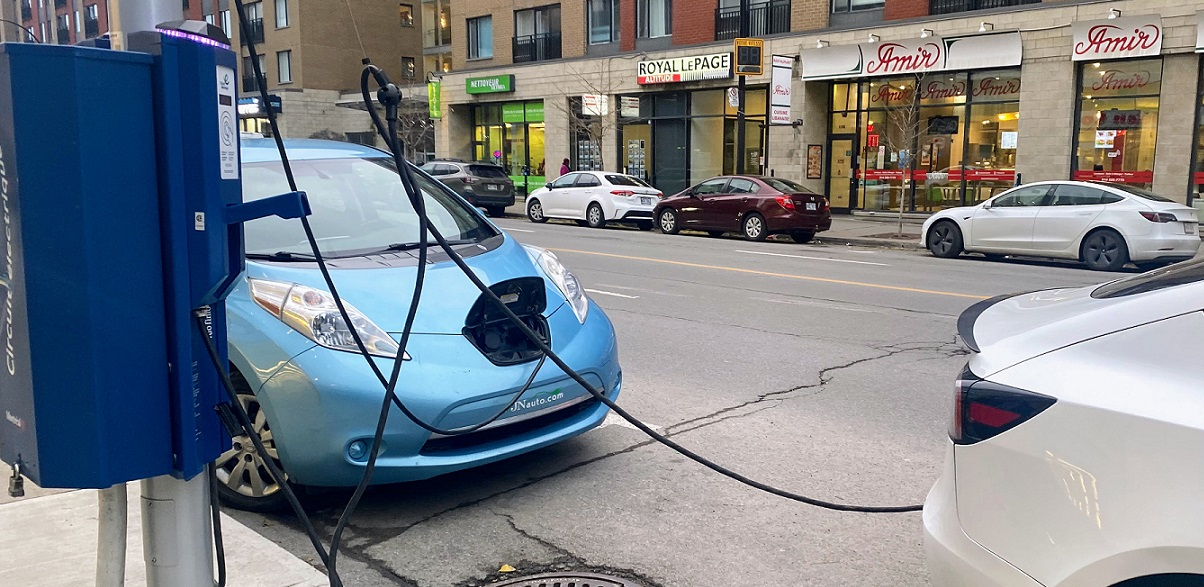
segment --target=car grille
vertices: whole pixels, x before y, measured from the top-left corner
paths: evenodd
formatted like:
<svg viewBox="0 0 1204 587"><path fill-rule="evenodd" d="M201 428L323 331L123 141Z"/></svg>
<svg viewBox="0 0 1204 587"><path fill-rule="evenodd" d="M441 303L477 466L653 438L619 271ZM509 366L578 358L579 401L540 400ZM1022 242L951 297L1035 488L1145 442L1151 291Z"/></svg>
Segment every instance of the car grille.
<svg viewBox="0 0 1204 587"><path fill-rule="evenodd" d="M428 455L446 452L468 450L480 448L492 443L498 442L524 434L549 428L595 408L600 402L597 398L593 398L579 404L538 417L507 425L502 425L466 434L433 438L427 441L420 450L420 454Z"/></svg>

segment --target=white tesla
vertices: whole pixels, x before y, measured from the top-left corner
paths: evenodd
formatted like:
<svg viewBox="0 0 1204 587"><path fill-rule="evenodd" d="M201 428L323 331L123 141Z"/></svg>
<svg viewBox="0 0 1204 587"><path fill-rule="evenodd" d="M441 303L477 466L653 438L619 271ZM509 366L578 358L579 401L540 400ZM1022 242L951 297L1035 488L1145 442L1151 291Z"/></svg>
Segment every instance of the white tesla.
<svg viewBox="0 0 1204 587"><path fill-rule="evenodd" d="M1194 209L1144 190L1118 184L1071 181L1049 181L1023 185L1004 192L977 206L952 208L937 213L925 221L920 242L935 256L949 258L968 252L982 253L989 257L1011 254L1080 260L1093 270L1116 271L1131 261L1141 267L1192 258L1201 246L1197 213Z"/></svg>
<svg viewBox="0 0 1204 587"><path fill-rule="evenodd" d="M928 495L923 512L926 551L932 583L937 586L1099 587L1200 587L1204 582L1204 363L1198 356L1204 333L1204 259L1197 259L1098 286L1043 291L991 299L972 306L958 319L958 332L973 354L954 387L952 423L943 474Z"/></svg>
<svg viewBox="0 0 1204 587"><path fill-rule="evenodd" d="M653 210L663 196L662 192L637 177L616 173L596 171L569 172L533 192L526 200L527 217L533 222L545 222L549 218L575 219L579 225L602 229L608 222L633 223L642 230L650 230L653 226Z"/></svg>

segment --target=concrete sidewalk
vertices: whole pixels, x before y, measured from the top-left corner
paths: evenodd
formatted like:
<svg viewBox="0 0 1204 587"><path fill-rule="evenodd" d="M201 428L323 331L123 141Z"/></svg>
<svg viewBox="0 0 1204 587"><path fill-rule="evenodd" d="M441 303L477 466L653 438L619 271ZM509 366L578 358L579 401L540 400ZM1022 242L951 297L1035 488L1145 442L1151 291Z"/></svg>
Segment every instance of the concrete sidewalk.
<svg viewBox="0 0 1204 587"><path fill-rule="evenodd" d="M0 492L0 586L35 585L39 587L76 587L95 584L98 520L98 500L96 490L43 490L26 480L26 497L15 500ZM223 513L222 528L226 556L227 584L240 587L320 587L328 584L325 575L276 544ZM144 587L146 583L141 531L141 502L138 483L129 483L129 512L125 586ZM3 470L7 478L8 467L4 465Z"/></svg>

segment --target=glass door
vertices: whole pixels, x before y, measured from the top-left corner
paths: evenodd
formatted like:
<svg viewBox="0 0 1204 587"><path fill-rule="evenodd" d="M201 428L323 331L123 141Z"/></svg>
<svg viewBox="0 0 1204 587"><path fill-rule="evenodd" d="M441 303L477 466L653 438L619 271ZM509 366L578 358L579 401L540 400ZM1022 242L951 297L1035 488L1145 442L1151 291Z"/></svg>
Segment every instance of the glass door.
<svg viewBox="0 0 1204 587"><path fill-rule="evenodd" d="M832 135L829 143L828 180L827 194L832 208L843 209L849 209L856 205L856 176L854 172L855 162L855 135Z"/></svg>

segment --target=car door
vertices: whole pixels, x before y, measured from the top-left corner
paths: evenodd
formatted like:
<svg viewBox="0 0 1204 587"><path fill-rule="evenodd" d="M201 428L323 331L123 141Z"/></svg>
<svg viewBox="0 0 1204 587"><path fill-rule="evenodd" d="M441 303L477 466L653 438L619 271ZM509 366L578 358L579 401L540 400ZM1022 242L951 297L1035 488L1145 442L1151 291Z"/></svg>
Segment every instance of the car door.
<svg viewBox="0 0 1204 587"><path fill-rule="evenodd" d="M550 217L569 218L575 218L568 203L572 196L573 186L580 174L576 173L567 173L547 185L548 189L540 198L546 215Z"/></svg>
<svg viewBox="0 0 1204 587"><path fill-rule="evenodd" d="M974 250L985 250L1005 252L1032 252L1033 229L1042 205L1047 203L1052 184L1040 184L1028 186L1023 186L1004 193L976 209L971 222L970 239L970 248Z"/></svg>
<svg viewBox="0 0 1204 587"><path fill-rule="evenodd" d="M586 219L586 210L589 204L599 198L599 193L602 183L596 176L590 173L580 173L571 192L569 204L574 218L581 219Z"/></svg>
<svg viewBox="0 0 1204 587"><path fill-rule="evenodd" d="M1101 189L1078 184L1059 184L1054 187L1049 205L1040 207L1034 227L1033 238L1033 249L1053 254L1061 253L1077 255L1076 245L1085 232L1089 229L1104 210L1108 194Z"/></svg>
<svg viewBox="0 0 1204 587"><path fill-rule="evenodd" d="M712 212L711 208L716 202L716 198L722 195L726 190L729 178L715 178L702 182L690 190L691 198L679 211L679 217L682 228L705 228L714 226L711 219Z"/></svg>
<svg viewBox="0 0 1204 587"><path fill-rule="evenodd" d="M745 178L737 177L730 180L724 193L713 198L708 208L707 222L714 227L730 231L740 230L740 222L745 213L756 209L761 199L755 195L760 187L752 180Z"/></svg>

